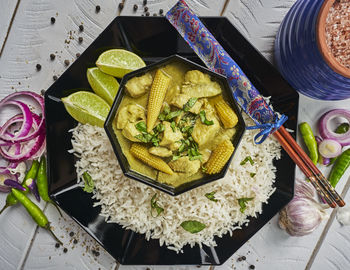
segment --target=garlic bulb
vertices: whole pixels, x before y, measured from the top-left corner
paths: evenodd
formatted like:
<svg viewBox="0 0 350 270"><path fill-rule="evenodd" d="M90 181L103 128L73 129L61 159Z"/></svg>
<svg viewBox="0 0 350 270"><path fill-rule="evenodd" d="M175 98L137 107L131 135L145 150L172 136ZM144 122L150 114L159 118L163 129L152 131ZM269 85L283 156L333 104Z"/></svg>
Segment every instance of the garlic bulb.
<svg viewBox="0 0 350 270"><path fill-rule="evenodd" d="M325 210L328 206L320 204L314 200L315 192L314 188L309 182L297 179L296 178L295 189L295 195L293 199L285 208L280 211L279 224L281 228L286 230L290 235L295 236L302 236L308 234L312 232L318 227L322 220L328 216Z"/></svg>

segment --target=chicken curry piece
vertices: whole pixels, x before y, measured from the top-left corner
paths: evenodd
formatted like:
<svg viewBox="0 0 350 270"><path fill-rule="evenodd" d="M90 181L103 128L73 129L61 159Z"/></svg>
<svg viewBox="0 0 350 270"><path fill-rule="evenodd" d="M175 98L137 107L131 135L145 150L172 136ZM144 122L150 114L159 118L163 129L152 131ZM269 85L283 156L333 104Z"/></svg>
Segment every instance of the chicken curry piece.
<svg viewBox="0 0 350 270"><path fill-rule="evenodd" d="M232 140L236 132L235 127L238 121L237 116L224 98L221 85L206 74L198 70L189 70L185 64L176 62L159 69L131 79L125 85L126 94L123 98L113 124L113 128L124 154L128 160L132 170L161 182L175 187L187 182L202 178L206 174L215 174L221 171L234 151Z"/></svg>

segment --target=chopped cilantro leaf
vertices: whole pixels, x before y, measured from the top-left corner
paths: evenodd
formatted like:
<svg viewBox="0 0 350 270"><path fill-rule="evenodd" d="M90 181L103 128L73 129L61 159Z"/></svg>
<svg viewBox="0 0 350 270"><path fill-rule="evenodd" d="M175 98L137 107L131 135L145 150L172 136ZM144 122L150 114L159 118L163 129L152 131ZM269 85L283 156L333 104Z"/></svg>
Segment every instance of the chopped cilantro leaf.
<svg viewBox="0 0 350 270"><path fill-rule="evenodd" d="M92 178L88 172L84 172L83 174L84 186L83 191L87 192L88 193L92 193L94 188L94 183Z"/></svg>
<svg viewBox="0 0 350 270"><path fill-rule="evenodd" d="M249 201L253 200L255 198L241 198L237 200L239 201L238 202L240 206L240 212L243 213L244 213L244 212L246 209L246 203Z"/></svg>
<svg viewBox="0 0 350 270"><path fill-rule="evenodd" d="M206 197L210 200L215 202L219 201L215 198L215 195L216 191L211 191L213 192L207 193L205 194L205 198Z"/></svg>
<svg viewBox="0 0 350 270"><path fill-rule="evenodd" d="M156 196L158 195L156 194L155 193L151 199L151 214L153 217L158 217L164 210L164 208L160 207L157 203ZM156 211L157 215L155 216L153 214L154 210Z"/></svg>
<svg viewBox="0 0 350 270"><path fill-rule="evenodd" d="M197 101L198 98L193 97L189 99L183 107L183 110L186 112L188 112L194 105Z"/></svg>
<svg viewBox="0 0 350 270"><path fill-rule="evenodd" d="M212 125L215 123L211 120L212 121L207 120L206 116L206 112L203 110L201 110L199 115L202 123L206 125Z"/></svg>
<svg viewBox="0 0 350 270"><path fill-rule="evenodd" d="M170 127L171 127L173 132L177 131L176 130L176 125L174 121L172 121L170 125Z"/></svg>
<svg viewBox="0 0 350 270"><path fill-rule="evenodd" d="M240 165L244 165L249 161L251 165L254 165L254 162L250 156L248 156L242 161L241 161Z"/></svg>

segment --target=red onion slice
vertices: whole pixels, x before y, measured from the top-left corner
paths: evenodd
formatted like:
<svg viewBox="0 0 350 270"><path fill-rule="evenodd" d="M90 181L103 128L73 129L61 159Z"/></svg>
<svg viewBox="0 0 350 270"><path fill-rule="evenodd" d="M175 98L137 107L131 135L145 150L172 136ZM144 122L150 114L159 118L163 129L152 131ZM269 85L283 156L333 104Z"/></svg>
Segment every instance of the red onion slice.
<svg viewBox="0 0 350 270"><path fill-rule="evenodd" d="M1 169L0 171L0 192L10 192L11 188L12 187L10 187L6 185L5 185L4 181L8 179L10 179L14 181L17 181L17 178L8 171L7 173L1 173Z"/></svg>
<svg viewBox="0 0 350 270"><path fill-rule="evenodd" d="M42 133L42 127L44 124L44 101L43 97L33 92L27 91L23 91L19 92L16 92L6 97L2 100L0 102L0 108L15 97L20 96L27 96L33 98L40 106L41 112L43 116L41 119L39 125L38 123L38 128L31 133L21 136L22 137L15 136L15 138L10 138L6 135L4 133L2 129L1 130L0 135L0 139L4 141L19 142L24 142L32 139L36 137L41 131Z"/></svg>
<svg viewBox="0 0 350 270"><path fill-rule="evenodd" d="M42 125L40 130L38 129L41 122L41 118L32 112L32 116L34 120L32 128L39 131L38 136L30 141L24 142L20 144L19 143L15 143L7 149L6 147L0 147L0 153L3 157L9 161L16 162L20 162L25 160L30 159L40 151L43 151L42 146L45 142L45 134L44 130L46 125ZM20 121L20 120L24 121L24 117L18 119L15 121Z"/></svg>
<svg viewBox="0 0 350 270"><path fill-rule="evenodd" d="M24 119L22 125L20 129L15 135L14 137L8 136L8 135L3 138L2 139L6 141L17 141L17 138L22 138L26 136L27 136L31 129L33 122L33 120L32 113L27 105L20 101L12 100L10 100L6 102L5 101L4 105L14 105L20 108ZM0 131L0 135L5 135L6 133L5 134L6 129L4 128Z"/></svg>
<svg viewBox="0 0 350 270"><path fill-rule="evenodd" d="M345 146L350 145L350 130L345 133L341 134L338 134L332 131L328 126L330 121L337 117L341 117L346 118L349 123L350 123L350 112L349 110L341 109L336 109L330 111L326 113L320 118L318 128L319 126L319 132L323 139L331 139L335 140L341 144L343 146Z"/></svg>

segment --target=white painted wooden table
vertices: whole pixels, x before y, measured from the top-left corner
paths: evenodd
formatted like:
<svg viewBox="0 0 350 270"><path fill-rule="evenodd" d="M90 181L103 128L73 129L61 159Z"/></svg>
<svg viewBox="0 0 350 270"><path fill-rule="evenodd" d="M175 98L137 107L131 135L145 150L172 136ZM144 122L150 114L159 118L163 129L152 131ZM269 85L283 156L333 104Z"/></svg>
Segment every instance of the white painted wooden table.
<svg viewBox="0 0 350 270"><path fill-rule="evenodd" d="M73 62L78 52L83 52L88 46L119 12L118 8L119 0L0 0L0 49L7 35L7 40L0 61L0 99L14 91L29 90L38 92L42 89L47 89L53 82L53 75L59 76L65 69L64 60L68 59ZM55 249L53 238L45 231L37 228L21 207L12 207L0 216L0 269L8 270L13 269L144 269L148 266L121 266L68 217L59 218L55 209L42 203L41 206L52 222L55 232L62 240L67 248L66 254L62 248ZM216 270L247 269L251 263L258 269L345 269L350 269L349 251L350 247L350 227L343 227L335 220L335 211L329 211L330 218L322 223L320 227L312 234L301 238L292 238L277 227L277 215L222 266L215 267ZM188 0L189 5L200 15L216 16L221 15L225 16L271 61L275 35L281 21L295 0ZM331 108L350 108L350 100L335 102L325 102L317 101L301 96L300 100L299 121L306 121L312 123L324 112ZM161 7L166 12L177 0L147 0L150 14L157 13ZM122 15L142 15L141 0L126 0ZM350 182L349 173L343 177L337 188L344 198L350 206L350 195L346 196ZM195 267L150 267L152 269L198 269ZM4 206L6 194L0 194L0 207ZM247 257L247 261L237 262L237 258L243 255ZM49 54L54 52L57 56L54 62L50 60ZM95 5L101 5L101 13L95 13ZM39 62L42 66L41 72L37 72L35 66ZM84 31L79 34L78 25L84 24ZM138 12L133 12L133 4L139 4ZM69 39L71 29L73 38L68 45L65 41ZM51 16L56 18L56 24L49 23ZM81 35L84 39L82 45L76 40ZM5 113L1 112L0 121L3 122ZM11 32L7 30L12 23ZM70 236L69 232L74 232L74 236ZM302 176L299 170L297 176ZM16 8L18 12L13 16Z"/></svg>

